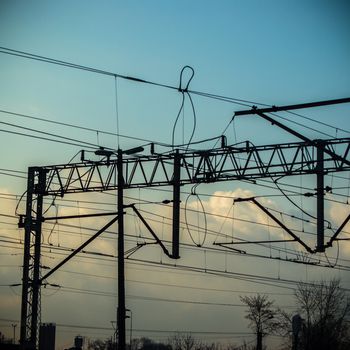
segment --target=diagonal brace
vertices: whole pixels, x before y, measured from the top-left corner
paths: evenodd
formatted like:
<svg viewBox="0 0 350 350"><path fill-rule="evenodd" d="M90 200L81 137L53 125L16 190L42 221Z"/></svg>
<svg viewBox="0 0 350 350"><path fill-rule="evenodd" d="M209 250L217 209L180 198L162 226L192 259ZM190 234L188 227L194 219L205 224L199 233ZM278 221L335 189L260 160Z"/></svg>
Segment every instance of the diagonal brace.
<svg viewBox="0 0 350 350"><path fill-rule="evenodd" d="M81 218L98 217L103 216L113 216L119 214L116 212L105 212L103 213L84 214L76 215L57 216L53 217L43 217L42 220L43 222L47 221L56 220L70 219Z"/></svg>
<svg viewBox="0 0 350 350"><path fill-rule="evenodd" d="M237 202L250 201L252 202L257 206L265 213L283 229L291 236L300 244L310 253L315 253L315 251L313 250L304 242L287 227L277 218L272 214L263 206L253 197L249 198L239 198L235 200Z"/></svg>
<svg viewBox="0 0 350 350"><path fill-rule="evenodd" d="M50 276L61 267L77 254L107 229L118 220L118 216L116 216L97 232L85 242L80 246L76 249L68 256L53 268L39 280L39 284L42 284L42 281L46 279Z"/></svg>
<svg viewBox="0 0 350 350"><path fill-rule="evenodd" d="M350 161L340 156L334 152L326 148L322 142L317 142L316 140L312 140L296 131L290 128L276 120L263 113L257 109L254 114L256 114L275 125L279 127L300 139L321 150L331 156L332 158L342 162L348 165L350 165Z"/></svg>
<svg viewBox="0 0 350 350"><path fill-rule="evenodd" d="M139 218L143 223L154 238L156 241L160 246L164 252L168 257L173 258L173 255L169 253L168 249L165 246L162 241L161 241L153 230L134 205L132 204L131 206L134 211Z"/></svg>
<svg viewBox="0 0 350 350"><path fill-rule="evenodd" d="M349 222L350 218L350 214L349 214L342 224L339 226L337 230L331 238L329 242L326 245L326 247L331 247L334 241L337 240L337 237L339 234L343 229L348 222Z"/></svg>
<svg viewBox="0 0 350 350"><path fill-rule="evenodd" d="M222 242L218 243L213 242L215 243L212 244L217 245L223 247L227 249L232 250L241 254L246 254L246 251L234 248L228 245L232 244L231 242L227 243Z"/></svg>

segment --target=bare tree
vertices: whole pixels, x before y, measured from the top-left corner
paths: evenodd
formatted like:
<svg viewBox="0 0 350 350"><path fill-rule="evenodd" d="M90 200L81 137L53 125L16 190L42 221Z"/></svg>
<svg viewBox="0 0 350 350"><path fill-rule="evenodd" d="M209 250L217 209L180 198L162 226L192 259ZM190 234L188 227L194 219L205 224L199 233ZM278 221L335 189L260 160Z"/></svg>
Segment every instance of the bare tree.
<svg viewBox="0 0 350 350"><path fill-rule="evenodd" d="M263 337L272 332L275 323L273 319L275 318L276 312L273 308L274 301L269 300L267 296L258 294L254 296L241 296L240 298L242 302L248 306L248 309L245 316L249 321L251 329L254 331L257 337L256 348L258 350L262 350L262 343Z"/></svg>
<svg viewBox="0 0 350 350"><path fill-rule="evenodd" d="M323 282L316 284L312 284L300 283L295 293L296 300L299 307L299 312L303 320L303 327L300 336L298 349L303 350L309 350L313 349L324 350L328 349L337 350L344 350L350 348L350 339L348 322L350 321L350 300L341 287L339 279L334 279L329 282Z"/></svg>
<svg viewBox="0 0 350 350"><path fill-rule="evenodd" d="M189 333L187 334L177 333L170 338L169 337L168 342L173 350L193 350L197 349L201 347L201 343L196 339Z"/></svg>
<svg viewBox="0 0 350 350"><path fill-rule="evenodd" d="M108 350L113 349L113 345L111 341L109 340L105 340L98 339L91 341L88 345L88 349L91 350Z"/></svg>

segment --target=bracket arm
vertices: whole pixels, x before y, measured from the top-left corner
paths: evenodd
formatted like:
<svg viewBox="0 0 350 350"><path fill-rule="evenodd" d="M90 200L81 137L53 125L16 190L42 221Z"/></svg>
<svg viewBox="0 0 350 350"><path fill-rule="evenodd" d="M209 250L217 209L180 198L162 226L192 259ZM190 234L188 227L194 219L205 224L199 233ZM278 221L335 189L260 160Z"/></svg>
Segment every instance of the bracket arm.
<svg viewBox="0 0 350 350"><path fill-rule="evenodd" d="M59 263L46 274L39 280L40 284L41 284L43 280L47 279L50 276L61 267L77 254L95 239L106 230L114 223L118 220L118 216L116 216L109 222L79 247L72 252L72 253Z"/></svg>
<svg viewBox="0 0 350 350"><path fill-rule="evenodd" d="M253 197L252 198L248 198L244 199L242 198L234 200L237 202L248 201L254 202L253 203L257 206L265 213L283 229L291 236L293 237L295 241L296 241L304 247L307 251L307 252L311 253L311 254L315 252L304 242L287 227L277 218L272 214L263 206Z"/></svg>
<svg viewBox="0 0 350 350"><path fill-rule="evenodd" d="M339 234L343 229L348 222L349 222L350 218L350 214L349 214L342 224L339 226L337 230L331 238L329 242L326 245L326 247L331 247L334 241L337 240L337 237Z"/></svg>
<svg viewBox="0 0 350 350"><path fill-rule="evenodd" d="M136 214L149 231L156 241L160 246L164 252L168 257L173 258L173 257L169 252L168 250L153 230L134 205L131 205L132 208Z"/></svg>
<svg viewBox="0 0 350 350"><path fill-rule="evenodd" d="M306 142L309 143L315 147L319 150L321 150L325 153L326 153L334 159L335 159L344 163L348 165L350 165L350 161L330 150L326 148L325 148L323 143L318 141L312 140L305 136L290 128L276 120L270 117L258 110L257 109L255 114L256 114L275 125Z"/></svg>

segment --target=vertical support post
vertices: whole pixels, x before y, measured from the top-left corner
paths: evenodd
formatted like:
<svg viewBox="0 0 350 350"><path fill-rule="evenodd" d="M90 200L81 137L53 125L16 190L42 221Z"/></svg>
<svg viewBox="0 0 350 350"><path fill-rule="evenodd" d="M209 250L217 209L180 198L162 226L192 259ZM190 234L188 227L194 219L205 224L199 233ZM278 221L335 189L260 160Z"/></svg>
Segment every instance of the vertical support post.
<svg viewBox="0 0 350 350"><path fill-rule="evenodd" d="M39 324L41 320L41 283L40 279L41 248L42 224L43 200L43 196L45 191L46 179L46 174L45 170L39 168L38 173L38 182L36 190L37 194L37 202L36 213L37 217L35 223L35 230L34 253L33 271L32 302L32 310L31 333L31 338L33 343L37 346L38 344L38 340Z"/></svg>
<svg viewBox="0 0 350 350"><path fill-rule="evenodd" d="M24 224L24 247L23 260L22 283L22 290L21 313L20 336L20 343L25 350L30 336L27 336L27 332L29 331L28 320L29 290L29 278L30 256L31 233L32 227L32 210L34 187L34 181L35 175L34 168L28 168L27 186L26 213Z"/></svg>
<svg viewBox="0 0 350 350"><path fill-rule="evenodd" d="M319 147L317 147L317 175L316 173L317 179L317 243L316 252L325 252L324 239L324 153L323 149L324 145L322 141L317 141Z"/></svg>
<svg viewBox="0 0 350 350"><path fill-rule="evenodd" d="M36 348L38 340L38 324L40 321L40 273L42 221L43 203L43 198L45 190L46 180L46 171L41 168L30 168L28 169L26 215L24 224L25 232L24 252L23 263L22 292L21 321L21 328L20 341L24 349L32 349ZM35 209L36 217L32 218L33 208L33 200L35 195L36 197L36 207ZM32 236L34 236L34 250L31 241ZM37 183L34 182L37 176Z"/></svg>
<svg viewBox="0 0 350 350"><path fill-rule="evenodd" d="M123 171L123 157L122 150L119 149L117 156L118 156L117 161L117 179L118 190L117 194L118 216L118 302L117 317L118 339L118 350L125 350L126 346L125 315L126 317L125 302L125 282L124 249L124 216L123 193L124 184Z"/></svg>
<svg viewBox="0 0 350 350"><path fill-rule="evenodd" d="M174 155L174 161L173 184L173 214L172 237L172 259L180 259L179 252L179 241L180 219L180 176L181 158L178 151L177 149Z"/></svg>

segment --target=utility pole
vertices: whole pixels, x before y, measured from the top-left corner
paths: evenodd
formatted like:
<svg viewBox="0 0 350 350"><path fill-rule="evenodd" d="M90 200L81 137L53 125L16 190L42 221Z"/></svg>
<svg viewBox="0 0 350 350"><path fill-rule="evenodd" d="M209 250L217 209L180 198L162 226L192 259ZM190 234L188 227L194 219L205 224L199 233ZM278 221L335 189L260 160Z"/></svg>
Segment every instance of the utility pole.
<svg viewBox="0 0 350 350"><path fill-rule="evenodd" d="M124 215L123 192L124 185L123 170L123 155L122 150L119 149L117 155L117 198L118 220L118 299L117 318L118 340L118 350L125 350L126 342L125 320L126 316L125 303L125 272L124 249Z"/></svg>
<svg viewBox="0 0 350 350"><path fill-rule="evenodd" d="M317 151L317 163L316 168L317 186L316 190L317 196L317 252L325 252L324 239L324 149L323 151L324 145L321 139L316 143L318 144Z"/></svg>
<svg viewBox="0 0 350 350"><path fill-rule="evenodd" d="M173 215L172 238L172 258L179 259L179 246L180 214L180 186L181 172L180 174L181 168L181 158L177 149L174 155L174 161L173 184Z"/></svg>

